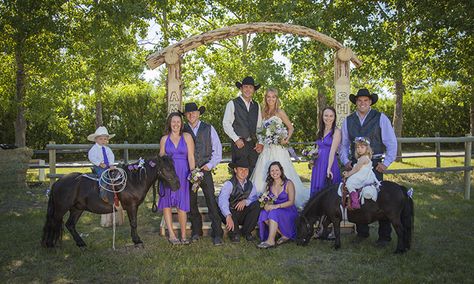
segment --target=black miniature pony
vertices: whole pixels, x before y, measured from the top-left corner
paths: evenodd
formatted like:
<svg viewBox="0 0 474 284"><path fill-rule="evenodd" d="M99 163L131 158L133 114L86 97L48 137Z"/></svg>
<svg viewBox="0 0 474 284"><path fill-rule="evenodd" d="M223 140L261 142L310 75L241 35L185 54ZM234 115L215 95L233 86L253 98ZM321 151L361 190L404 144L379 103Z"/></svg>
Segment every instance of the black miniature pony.
<svg viewBox="0 0 474 284"><path fill-rule="evenodd" d="M55 247L62 237L63 225L63 216L69 211L69 217L66 223L66 227L69 231L79 247L86 247L85 243L78 233L75 227L82 213L86 210L93 213L102 214L113 213L112 205L104 202L99 196L98 182L85 177L80 173L70 173L61 178L53 184L49 197L46 221L43 230L42 245L49 248ZM123 191L118 193L118 197L123 207L127 212L131 228L131 236L135 246L144 245L137 233L137 211L138 207L144 200L149 189L158 179L171 187L172 190L176 190L180 187L180 183L175 171L172 159L166 156L146 160L140 168L137 164L133 167L122 166L127 176L127 184Z"/></svg>
<svg viewBox="0 0 474 284"><path fill-rule="evenodd" d="M349 221L355 223L368 224L378 220L389 220L393 226L398 237L397 247L395 253L404 253L410 248L414 222L414 207L412 198L407 194L407 188L390 181L383 181L381 185L379 194L376 202L366 199L360 210L347 210L347 216ZM341 198L338 194L338 184L329 186L308 201L299 217L297 221L297 245L307 245L313 235L315 222L323 216L328 216L323 223L323 231L321 239L327 239L330 232L328 226L331 222L334 228L335 238L335 250L341 247L340 235L340 222L342 221L341 202Z"/></svg>

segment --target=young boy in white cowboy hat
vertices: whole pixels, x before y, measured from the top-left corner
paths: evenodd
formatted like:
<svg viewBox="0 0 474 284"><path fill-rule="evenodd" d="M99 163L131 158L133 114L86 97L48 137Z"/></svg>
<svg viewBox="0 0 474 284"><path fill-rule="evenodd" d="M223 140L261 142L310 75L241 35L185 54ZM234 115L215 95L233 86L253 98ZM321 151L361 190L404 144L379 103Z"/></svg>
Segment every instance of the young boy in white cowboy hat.
<svg viewBox="0 0 474 284"><path fill-rule="evenodd" d="M115 157L111 149L107 146L109 139L114 137L116 134L109 134L107 128L103 126L101 126L96 129L95 133L88 135L87 139L95 143L91 148L88 153L88 157L90 161L93 165L93 171L97 174L99 178L106 169L110 168L114 168Z"/></svg>
<svg viewBox="0 0 474 284"><path fill-rule="evenodd" d="M99 179L104 171L109 168L114 169L115 157L111 149L107 146L109 139L115 137L115 134L109 134L106 127L101 126L96 129L95 133L88 135L87 139L90 141L95 143L91 148L88 153L88 157L90 161L93 165L93 172L97 174ZM111 214L102 214L100 224L104 227L108 227L112 226L113 220L112 212ZM118 206L116 213L116 224L121 225L124 221L124 215L123 210L121 206ZM101 188L99 188L99 193L100 197L105 201L103 202L113 203L113 201L109 201L107 196L107 192Z"/></svg>

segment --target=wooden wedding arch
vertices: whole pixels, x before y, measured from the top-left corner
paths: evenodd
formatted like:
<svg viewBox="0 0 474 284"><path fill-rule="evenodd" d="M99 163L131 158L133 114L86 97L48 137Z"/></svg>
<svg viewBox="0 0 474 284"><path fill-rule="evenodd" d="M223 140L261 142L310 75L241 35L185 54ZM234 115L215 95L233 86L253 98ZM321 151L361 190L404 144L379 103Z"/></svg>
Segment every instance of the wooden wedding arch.
<svg viewBox="0 0 474 284"><path fill-rule="evenodd" d="M335 51L334 62L335 66L334 73L335 100L335 106L337 113L339 126L344 117L348 115L350 110L349 105L350 81L350 61L357 67L361 66L361 62L350 48L345 47L333 38L309 28L302 26L282 23L260 22L255 23L238 24L223 28L218 29L190 37L154 53L147 58L147 63L150 69L154 69L165 63L168 69L167 86L168 113L182 109L182 90L183 84L181 78L181 61L183 54L200 46L216 41L233 37L244 34L255 33L287 33L301 36L305 36L318 41L324 44Z"/></svg>

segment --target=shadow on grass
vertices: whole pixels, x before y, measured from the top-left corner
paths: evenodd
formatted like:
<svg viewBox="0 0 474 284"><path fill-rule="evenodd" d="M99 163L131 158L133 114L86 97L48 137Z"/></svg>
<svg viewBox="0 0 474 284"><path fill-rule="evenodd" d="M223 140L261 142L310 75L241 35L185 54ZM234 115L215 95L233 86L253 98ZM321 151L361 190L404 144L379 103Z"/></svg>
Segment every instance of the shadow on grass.
<svg viewBox="0 0 474 284"><path fill-rule="evenodd" d="M401 282L405 283L426 282L465 282L471 280L470 269L474 253L470 248L474 245L474 240L469 232L474 230L472 219L474 208L473 202L462 199L462 175L453 173L437 174L387 175L385 179L395 181L415 189L415 231L412 250L404 255L394 255L396 235L392 234L393 241L387 248L381 249L375 247L378 224L370 224L371 237L360 245L351 244L353 235L342 235L342 248L336 252L333 248L333 242L312 240L307 247L301 247L292 242L271 250L257 250L254 243L243 241L239 244L232 244L226 239L223 247L214 247L209 236L190 246L171 247L159 233L160 215L151 212L151 193L147 197L145 203L139 207L138 232L145 244L144 250L131 247L130 230L128 224L117 228L116 237L117 251L112 251L112 229L99 227L99 215L85 212L78 225L78 231L83 234L88 247L85 251L79 250L66 230L61 248L52 250L42 249L39 244L46 211L45 188L32 188L26 190L5 189L0 192L0 232L4 241L0 243L0 272L4 280L11 283L40 282L183 282L214 283L259 282L263 283L284 282ZM448 265L455 260L456 265Z"/></svg>

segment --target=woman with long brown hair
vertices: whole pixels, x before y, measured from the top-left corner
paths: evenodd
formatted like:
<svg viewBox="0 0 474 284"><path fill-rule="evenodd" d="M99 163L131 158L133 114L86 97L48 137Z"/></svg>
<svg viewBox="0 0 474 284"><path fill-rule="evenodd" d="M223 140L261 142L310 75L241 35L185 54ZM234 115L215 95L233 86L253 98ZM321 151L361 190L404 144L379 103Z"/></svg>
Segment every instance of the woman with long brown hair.
<svg viewBox="0 0 474 284"><path fill-rule="evenodd" d="M318 157L315 162L312 170L311 183L311 196L313 196L326 186L328 182L333 183L337 183L341 181L341 176L336 154L341 142L341 130L336 127L336 110L332 107L325 107L321 113L319 120L319 129L317 134L316 143L318 147Z"/></svg>

